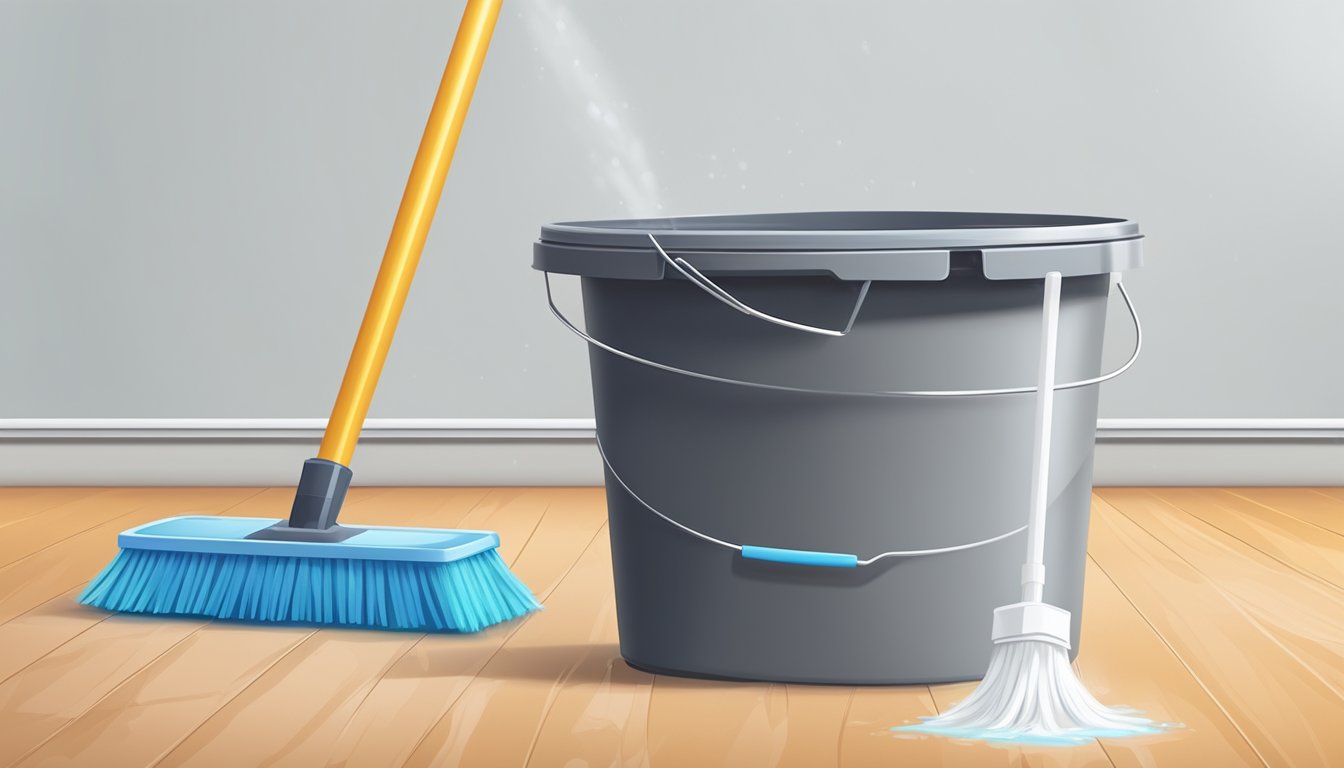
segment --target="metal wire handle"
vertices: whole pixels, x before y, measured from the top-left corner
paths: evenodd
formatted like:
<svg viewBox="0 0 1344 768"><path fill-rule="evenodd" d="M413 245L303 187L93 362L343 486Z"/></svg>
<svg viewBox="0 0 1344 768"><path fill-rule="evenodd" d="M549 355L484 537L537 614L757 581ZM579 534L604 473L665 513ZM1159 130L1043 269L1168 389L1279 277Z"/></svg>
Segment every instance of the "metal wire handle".
<svg viewBox="0 0 1344 768"><path fill-rule="evenodd" d="M840 330L829 329L794 322L768 314L749 306L712 281L682 257L674 258L668 255L653 234L649 232L648 237L665 262L712 297L745 314L784 327L816 334L842 338L850 332L870 289L872 280L864 281L846 326Z"/></svg>
<svg viewBox="0 0 1344 768"><path fill-rule="evenodd" d="M747 558L796 564L851 568L870 565L886 558L903 558L942 554L978 548L1003 540L1026 530L1026 524L1005 533L970 543L930 549L888 551L866 559L851 554L765 547L732 543L699 531L678 521L658 510L643 499L624 481L612 465L598 437L596 442L599 453L606 468L621 487L637 502L658 517L686 533L714 545L737 551Z"/></svg>
<svg viewBox="0 0 1344 768"><path fill-rule="evenodd" d="M680 368L646 359L607 344L589 335L571 322L556 305L549 280L550 272L543 272L548 304L555 317L574 334L596 347L615 355L652 368L711 382L775 391L803 394L863 397L969 397L1025 394L1037 392L1037 386L971 390L898 390L867 392L817 389L739 380ZM1123 284L1117 280L1116 285L1135 328L1135 342L1132 354L1125 363L1110 373L1088 379L1056 384L1055 391L1085 387L1108 381L1124 373L1136 362L1142 347L1142 326L1133 304ZM867 291L867 282L844 333L813 328L811 332L823 332L827 335L845 335L852 327ZM771 322L792 327L799 325L785 320L766 316ZM764 314L738 309L758 317ZM682 259L670 260L690 266ZM699 287L713 293L705 285Z"/></svg>
<svg viewBox="0 0 1344 768"><path fill-rule="evenodd" d="M992 537L968 543L939 548L888 551L863 560L854 554L768 547L728 542L692 528L659 511L636 493L623 479L612 465L598 436L596 443L605 468L630 497L662 520L703 541L738 552L745 558L801 565L850 568L870 565L886 558L902 558L950 553L982 547L1007 538L1028 529L1026 525ZM597 340L575 326L556 306L549 280L549 272L543 272L549 306L554 315L571 331L589 343L610 353L653 368L713 382L796 393L856 396L931 397L961 397L1035 393L1038 386L974 390L851 392L811 389L736 380L682 369L638 357ZM739 311L762 320L801 331L831 336L843 336L850 332L870 288L871 280L864 283L846 327L842 330L826 329L797 323L772 316L748 306L709 279L683 258L671 258L650 233L649 238L665 262L706 293ZM1134 306L1121 282L1116 283L1135 328L1135 347L1129 359L1115 371L1090 379L1053 385L1052 390L1069 389L1098 384L1118 376L1130 368L1138 357L1142 344L1142 328Z"/></svg>

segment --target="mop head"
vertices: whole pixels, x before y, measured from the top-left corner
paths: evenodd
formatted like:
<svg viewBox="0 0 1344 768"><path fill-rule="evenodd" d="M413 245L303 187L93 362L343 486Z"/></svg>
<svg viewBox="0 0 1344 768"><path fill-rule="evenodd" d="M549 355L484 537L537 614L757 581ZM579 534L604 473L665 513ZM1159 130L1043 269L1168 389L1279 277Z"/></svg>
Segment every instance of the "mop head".
<svg viewBox="0 0 1344 768"><path fill-rule="evenodd" d="M278 522L270 519L187 516L162 520L125 531L119 536L121 551L80 596L79 602L111 611L261 622L274 622L417 631L473 632L541 608L529 590L511 573L497 551L498 535L487 531L464 531L368 526L343 541L331 543L255 540L246 537Z"/></svg>
<svg viewBox="0 0 1344 768"><path fill-rule="evenodd" d="M1096 739L1159 733L1170 727L1137 715L1133 710L1104 706L1086 690L1077 677L1068 659L1068 613L1050 605L1025 603L997 609L995 616L995 641L988 670L980 685L969 697L941 715L925 718L920 724L893 729L941 735L948 737L1062 746L1081 744ZM1058 614L1063 614L1062 626Z"/></svg>

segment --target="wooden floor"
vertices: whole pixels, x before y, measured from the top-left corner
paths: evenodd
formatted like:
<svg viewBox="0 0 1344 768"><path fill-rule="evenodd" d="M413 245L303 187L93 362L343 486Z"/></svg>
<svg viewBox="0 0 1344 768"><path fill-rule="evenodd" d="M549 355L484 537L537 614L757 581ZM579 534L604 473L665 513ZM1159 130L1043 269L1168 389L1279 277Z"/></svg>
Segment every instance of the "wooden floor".
<svg viewBox="0 0 1344 768"><path fill-rule="evenodd" d="M699 682L635 672L619 658L603 500L599 489L355 488L346 504L350 521L498 529L505 558L549 609L475 636L439 636L281 627L247 628L211 622L112 616L75 605L77 592L115 552L118 530L181 512L283 517L292 490L244 488L140 489L0 489L0 765L172 766L339 765L742 766L761 765L1344 766L1344 489L1102 489L1095 494L1079 674L1098 697L1186 727L1161 736L1102 742L1071 749L998 747L892 734L890 728L942 710L969 693L970 685L857 688Z"/></svg>

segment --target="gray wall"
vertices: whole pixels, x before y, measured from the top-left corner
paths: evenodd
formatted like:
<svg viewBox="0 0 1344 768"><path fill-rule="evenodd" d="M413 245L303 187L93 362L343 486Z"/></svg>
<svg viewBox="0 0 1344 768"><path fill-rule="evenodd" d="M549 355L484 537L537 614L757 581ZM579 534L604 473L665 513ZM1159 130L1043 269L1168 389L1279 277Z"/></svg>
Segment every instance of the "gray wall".
<svg viewBox="0 0 1344 768"><path fill-rule="evenodd" d="M510 0L500 25L373 415L386 417L581 416L591 414L584 350L548 316L529 247L542 221L638 214L865 208L984 209L1121 215L1139 219L1148 235L1148 266L1128 279L1151 339L1141 365L1103 392L1103 417L1327 417L1344 415L1344 359L1338 352L1344 241L1337 236L1344 200L1344 4L1334 0L1204 2L815 2ZM460 2L291 0L4 0L0 15L0 417L323 417L335 390L461 8ZM1117 311L1107 359L1122 359L1129 340Z"/></svg>

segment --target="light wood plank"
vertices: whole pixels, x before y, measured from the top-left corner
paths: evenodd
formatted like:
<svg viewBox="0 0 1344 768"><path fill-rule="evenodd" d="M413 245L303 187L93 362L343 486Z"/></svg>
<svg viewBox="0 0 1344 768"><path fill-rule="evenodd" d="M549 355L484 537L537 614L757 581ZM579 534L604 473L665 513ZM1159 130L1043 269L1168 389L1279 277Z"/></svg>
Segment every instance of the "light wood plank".
<svg viewBox="0 0 1344 768"><path fill-rule="evenodd" d="M1333 689L1342 700L1333 714L1344 717L1344 591L1312 579L1305 579L1262 552L1152 496L1127 491L1110 494L1114 507L1164 543L1168 548L1216 583L1260 630L1294 655L1300 663Z"/></svg>
<svg viewBox="0 0 1344 768"><path fill-rule="evenodd" d="M609 585L612 580L609 540L604 529L547 605L557 611L573 611L570 605L586 604L586 609L573 615L565 636L548 645L542 635L531 638L520 631L480 673L515 690L517 697L507 698L508 691L491 691L491 706L497 713L485 712L469 734L461 732L438 746L437 759L460 755L464 764L593 765L649 765L645 733L652 676L627 666L616 644L616 603ZM489 732L502 736L509 728L508 712L526 712L526 720L517 723L517 748L504 752L488 742ZM464 713L484 691L469 691L458 705ZM439 736L431 731L422 750ZM527 732L535 716L535 734ZM413 765L423 758L423 752L413 758ZM480 738L479 730L484 728L488 738Z"/></svg>
<svg viewBox="0 0 1344 768"><path fill-rule="evenodd" d="M79 707L71 707L64 722L56 722L42 743L16 765L33 766L85 765L111 768L115 766L144 766L153 764L166 744L174 744L198 725L202 719L220 710L240 689L240 681L250 681L282 663L287 653L314 634L308 627L248 626L180 620L160 624L177 630L182 639L138 669L104 671L108 678L122 682L93 702L78 701ZM120 616L100 626L131 620Z"/></svg>
<svg viewBox="0 0 1344 768"><path fill-rule="evenodd" d="M4 528L4 535L0 537L0 567L13 563L60 541L134 512L156 496L158 492L140 488L115 488L104 490L89 496L83 496L45 510L40 514L17 520ZM180 499L193 499L198 497L197 489L179 494Z"/></svg>
<svg viewBox="0 0 1344 768"><path fill-rule="evenodd" d="M855 688L847 686L823 686L791 684L785 686L785 699L788 721L788 730L779 765L793 768L823 768L827 766L840 767L840 745Z"/></svg>
<svg viewBox="0 0 1344 768"><path fill-rule="evenodd" d="M1162 504L1145 493L1106 489L1094 506L1093 525L1103 529L1091 541L1093 558L1217 701L1258 752L1272 765L1329 766L1344 752L1344 729L1340 729L1341 699L1338 692L1242 606L1221 583L1166 547L1161 540L1110 505L1113 499L1131 511L1138 506ZM1260 588L1244 574L1232 578L1253 589ZM1305 617L1308 628L1325 626L1314 617ZM1233 558L1232 568L1252 562L1248 559Z"/></svg>
<svg viewBox="0 0 1344 768"><path fill-rule="evenodd" d="M416 746L450 711L483 668L513 635L541 617L536 615L524 623L469 637L427 636L382 676L339 735L332 752L331 761L351 765L400 764L408 759ZM529 546L528 561L520 562L515 571L547 607L542 617L556 611L551 595L574 566L579 554L604 539L605 504L600 489L552 489L547 492L551 502Z"/></svg>
<svg viewBox="0 0 1344 768"><path fill-rule="evenodd" d="M219 765L324 765L327 761L306 759L304 755L329 753L332 741L362 697L394 660L406 652L416 641L416 635L408 633L345 630L314 632L244 685L241 677L232 677L222 689L237 694L225 701L183 715L168 696L156 695L151 681L134 680L128 687L128 706L116 717L125 722L137 722L137 716L152 707L179 726L175 733L150 745L136 745L136 752L157 757L167 751L158 766ZM174 690L188 685L193 691L199 687L176 670L166 670ZM116 765L132 766L143 764L119 753ZM97 740L81 733L76 737L91 749ZM201 666L199 657L182 666L185 671Z"/></svg>
<svg viewBox="0 0 1344 768"><path fill-rule="evenodd" d="M204 623L190 620L162 620L136 616L113 615L73 604L78 587L0 627L13 639L27 641L14 649L18 662L26 662L0 685L0 711L21 711L28 717L25 727L0 738L0 762L11 763L39 747L117 687L119 683L193 635ZM142 506L132 515L124 516L48 548L1 571L0 576L6 578L21 567L30 567L41 575L46 567L79 584L91 577L116 551L115 536L131 518L149 520L182 513L216 514L240 507L259 496L256 489L152 489L141 493Z"/></svg>
<svg viewBox="0 0 1344 768"><path fill-rule="evenodd" d="M92 487L0 487L0 529L20 521L28 519L48 510L60 506L100 493L108 489Z"/></svg>
<svg viewBox="0 0 1344 768"><path fill-rule="evenodd" d="M0 730L0 764L13 765L99 701L122 680L129 678L191 635L200 623L184 621L164 621L140 617L114 616L98 624L35 662L0 685L0 711L5 712L5 727Z"/></svg>
<svg viewBox="0 0 1344 768"><path fill-rule="evenodd" d="M590 540L582 555L546 599L546 610L534 616L509 637L479 670L410 754L406 765L522 765L527 761L542 722L560 686L589 649L603 605L595 590L611 588L599 581L604 568L610 568L604 525Z"/></svg>
<svg viewBox="0 0 1344 768"><path fill-rule="evenodd" d="M1118 739L1102 739L1102 744L1113 763L1120 768L1139 768L1143 766L1241 766L1262 764L1261 758L1216 702L1124 596L1107 575L1089 558L1087 568L1080 653L1075 664L1081 681L1094 696L1107 705L1133 707L1157 722L1180 723L1183 727L1158 735ZM1108 535L1104 529L1092 533L1093 537Z"/></svg>
<svg viewBox="0 0 1344 768"><path fill-rule="evenodd" d="M551 682L554 687L526 762L530 765L542 766L570 764L629 766L649 766L646 727L653 676L627 666L619 652L615 605L609 549L604 536L593 542L593 548L606 551L599 572L587 586L597 611L588 641L569 646L507 648L501 655L512 654L527 665L524 675L535 671L538 682ZM577 584L586 575L577 570L566 578ZM553 674L542 681L547 671Z"/></svg>
<svg viewBox="0 0 1344 768"><path fill-rule="evenodd" d="M653 682L647 727L649 750L653 765L659 767L715 765L748 766L774 766L782 759L788 740L788 708L785 685L779 684L714 682L660 675Z"/></svg>
<svg viewBox="0 0 1344 768"><path fill-rule="evenodd" d="M0 655L0 682L6 680L38 659L105 619L108 615L93 611L77 603L76 599L83 588L82 584L0 625L0 647L5 650Z"/></svg>
<svg viewBox="0 0 1344 768"><path fill-rule="evenodd" d="M1306 488L1229 488L1226 493L1257 503L1344 536L1344 499L1336 498L1328 492L1324 493Z"/></svg>
<svg viewBox="0 0 1344 768"><path fill-rule="evenodd" d="M230 702L262 678L289 673L313 686L313 690L375 672L367 660L390 644L411 642L414 634L341 631L338 643L324 644L325 635L311 628L252 626L199 622L187 641L121 683L102 700L65 726L25 760L25 765L61 764L69 760L97 762L107 766L139 766L157 761L212 716L224 711ZM430 494L419 488L393 493L381 488L377 492L353 493L346 501L350 519L372 524L391 522L396 517L411 518L410 524L426 523L441 513L450 519L459 518L484 495L484 490ZM100 755L99 747L103 734L129 731L134 728L144 735L119 749L114 757ZM292 489L278 489L267 505L260 516L275 517L286 512L292 496ZM295 701L319 708L326 705L324 698L298 693ZM307 667L297 663L302 659L317 659ZM444 510L455 501L463 508ZM348 668L332 670L343 661ZM365 646L374 652L360 653Z"/></svg>
<svg viewBox="0 0 1344 768"><path fill-rule="evenodd" d="M545 716L527 763L538 766L563 764L573 760L585 765L650 766L646 728L653 677L624 663L614 639L608 642L596 641L577 652L562 648L555 655L570 659L563 679Z"/></svg>
<svg viewBox="0 0 1344 768"><path fill-rule="evenodd" d="M5 648L5 654L0 655L0 681L4 681L62 644L68 642L110 615L75 603L86 580L80 580L78 586L0 624L0 648ZM228 506L211 506L197 512L220 513L227 511ZM226 504L235 498L227 491L214 503ZM103 564L100 557L89 564L91 574ZM206 501L208 496L194 495L196 506ZM63 545L54 545L55 555L63 552ZM239 495L250 491L246 488L239 488Z"/></svg>
<svg viewBox="0 0 1344 768"><path fill-rule="evenodd" d="M1212 488L1161 488L1148 491L1151 495L1271 556L1285 568L1314 577L1325 583L1344 588L1344 536L1304 521L1296 517L1258 503L1239 495Z"/></svg>
<svg viewBox="0 0 1344 768"><path fill-rule="evenodd" d="M216 488L212 489L163 489L137 495L118 496L113 503L124 505L133 510L26 555L0 568L0 623L6 622L86 582L96 575L117 552L116 536L126 528L171 515L192 513L213 514L256 493L252 488Z"/></svg>
<svg viewBox="0 0 1344 768"><path fill-rule="evenodd" d="M16 506L20 510L26 505L33 505L39 508L46 508L56 503L62 503L80 495L88 495L110 489L110 486L0 486L0 517L7 511L15 511Z"/></svg>
<svg viewBox="0 0 1344 768"><path fill-rule="evenodd" d="M47 743L56 740L50 750L58 755L68 745L57 738L140 670L154 665L186 667L200 686L214 678L200 676L198 669L216 663L215 655L229 648L254 652L252 656L235 656L234 663L252 660L265 668L313 633L309 628L275 632L261 627L262 635L250 643L230 643L232 632L221 641L197 636L208 623L187 619L158 620L137 616L112 616L90 609L55 604L47 611L34 613L34 619L67 619L47 624L55 631L76 632L69 641L12 676L0 689L0 709L32 710L36 716L24 733L0 744L0 759L28 755L39 765L48 759ZM116 553L116 534L125 527L177 514L217 514L283 516L288 510L293 488L257 491L253 488L140 488L133 497L141 501L136 510L41 551L0 571L0 577L23 577L26 571L37 573L19 593L20 599L44 594L33 590L54 586L56 576L81 585ZM81 680L81 674L93 675L98 684L84 687L57 708L46 690L64 690L49 681ZM382 489L352 488L346 506L358 511L361 504L384 493ZM104 720L105 707L90 720L95 734ZM34 655L47 638L36 638L28 655ZM78 612L82 612L89 627L80 632ZM106 550L106 554L87 556L90 549ZM184 643L183 654L171 653Z"/></svg>
<svg viewBox="0 0 1344 768"><path fill-rule="evenodd" d="M655 682L649 722L649 747L656 765L737 764L748 765L944 765L948 766L1025 765L1112 765L1096 744L1068 750L991 745L891 730L893 726L913 724L938 711L928 686L859 688L710 682L659 676ZM940 686L949 706L974 688L970 685ZM717 755L731 755L721 763ZM797 702L800 692L807 699Z"/></svg>
<svg viewBox="0 0 1344 768"><path fill-rule="evenodd" d="M854 687L848 700L843 728L837 749L837 760L841 766L938 766L951 764L941 760L955 745L946 740L931 738L924 735L892 731L892 727L918 723L920 718L936 714L937 710L928 687L911 685L891 688Z"/></svg>
<svg viewBox="0 0 1344 768"><path fill-rule="evenodd" d="M1340 501L1344 501L1344 487L1318 487L1311 489L1315 492Z"/></svg>
<svg viewBox="0 0 1344 768"><path fill-rule="evenodd" d="M54 494L58 496L68 496L83 491L96 491L104 488L93 486L25 486L11 485L9 486L0 486L0 521L9 513L23 512L23 506L27 503L42 504L42 497Z"/></svg>

